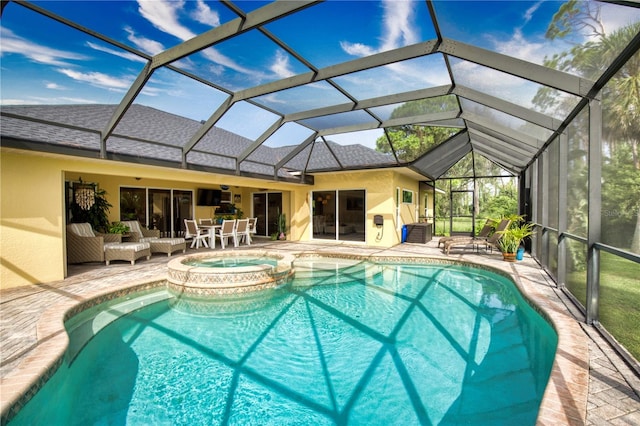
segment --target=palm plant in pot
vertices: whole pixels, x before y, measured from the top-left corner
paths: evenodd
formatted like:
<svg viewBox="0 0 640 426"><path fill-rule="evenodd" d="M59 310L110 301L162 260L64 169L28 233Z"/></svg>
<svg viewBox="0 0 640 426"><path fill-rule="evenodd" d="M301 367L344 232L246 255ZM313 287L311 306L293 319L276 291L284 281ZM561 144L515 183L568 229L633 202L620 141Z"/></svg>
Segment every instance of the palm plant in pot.
<svg viewBox="0 0 640 426"><path fill-rule="evenodd" d="M515 262L517 250L518 250L523 240L533 234L533 230L534 224L530 223L523 223L515 222L510 227L503 231L498 231L502 234L497 244L503 255L503 259L506 261Z"/></svg>

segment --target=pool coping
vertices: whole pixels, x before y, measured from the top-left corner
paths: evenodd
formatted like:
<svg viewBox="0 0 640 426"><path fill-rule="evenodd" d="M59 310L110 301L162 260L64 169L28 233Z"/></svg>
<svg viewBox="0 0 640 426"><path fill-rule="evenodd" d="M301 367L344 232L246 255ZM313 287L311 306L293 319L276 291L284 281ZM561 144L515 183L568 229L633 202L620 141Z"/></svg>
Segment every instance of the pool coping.
<svg viewBox="0 0 640 426"><path fill-rule="evenodd" d="M562 424L585 425L587 407L589 376L589 351L587 338L579 325L558 298L550 298L542 293L536 280L540 277L540 268L531 268L537 277L526 274L527 270L506 262L502 265L491 266L468 259L435 257L426 255L353 255L341 253L300 251L293 256L319 256L369 260L377 262L400 262L466 265L488 270L507 276L514 282L524 298L551 323L558 335L558 344L549 381L545 390L536 421L538 425ZM52 306L45 310L36 325L37 341L35 347L14 370L0 381L0 392L2 396L0 403L0 423L4 424L20 410L50 377L62 363L69 342L64 323L69 318L78 312L101 303L130 293L163 285L167 280L167 271L155 276L84 294L78 299L66 301Z"/></svg>

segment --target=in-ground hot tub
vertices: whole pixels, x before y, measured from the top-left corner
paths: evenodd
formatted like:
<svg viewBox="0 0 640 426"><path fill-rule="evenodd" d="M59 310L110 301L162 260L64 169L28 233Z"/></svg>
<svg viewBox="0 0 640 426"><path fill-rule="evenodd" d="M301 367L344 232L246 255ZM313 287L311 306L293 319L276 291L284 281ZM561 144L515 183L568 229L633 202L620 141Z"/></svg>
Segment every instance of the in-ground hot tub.
<svg viewBox="0 0 640 426"><path fill-rule="evenodd" d="M286 283L293 273L292 263L295 257L287 254L273 253L262 250L245 250L241 251L226 251L197 254L179 257L169 262L167 284L169 292L176 297L186 296L190 298L203 299L215 296L236 295L274 288L278 287Z"/></svg>

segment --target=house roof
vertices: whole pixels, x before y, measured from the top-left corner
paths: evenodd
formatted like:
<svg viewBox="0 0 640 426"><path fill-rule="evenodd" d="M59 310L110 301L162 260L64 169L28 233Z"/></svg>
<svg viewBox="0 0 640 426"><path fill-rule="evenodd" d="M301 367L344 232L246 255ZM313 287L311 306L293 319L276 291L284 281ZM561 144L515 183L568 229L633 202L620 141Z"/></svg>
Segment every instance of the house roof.
<svg viewBox="0 0 640 426"><path fill-rule="evenodd" d="M490 2L355 1L221 2L158 2L118 2L106 4L90 2L3 3L2 138L3 145L166 165L267 178L301 180L312 173L404 166L429 179L439 178L466 155L482 156L513 175L522 172L561 131L585 104L596 98L604 84L640 47L640 35L630 37L625 47L589 75L552 69L545 60L568 50L567 46L546 35L562 2L529 3L520 1ZM397 144L391 134L407 125L448 129L450 137L438 146L419 146L409 153ZM640 21L640 10L632 2L582 3L597 10L609 28ZM574 44L593 40L578 21L570 24ZM49 96L51 91L73 92L74 96ZM559 101L543 103L536 100L544 95Z"/></svg>

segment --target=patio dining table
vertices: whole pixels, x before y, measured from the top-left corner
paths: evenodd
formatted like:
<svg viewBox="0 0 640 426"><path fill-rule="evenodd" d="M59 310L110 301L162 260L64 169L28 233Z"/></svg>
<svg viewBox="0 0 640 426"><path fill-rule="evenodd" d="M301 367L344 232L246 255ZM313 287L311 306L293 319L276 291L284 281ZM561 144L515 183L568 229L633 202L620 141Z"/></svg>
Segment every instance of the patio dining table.
<svg viewBox="0 0 640 426"><path fill-rule="evenodd" d="M216 230L221 228L222 225L221 225L215 224L217 225L197 225L201 228L206 229L208 230L209 240L209 247L212 249L216 248L215 247L215 240Z"/></svg>

